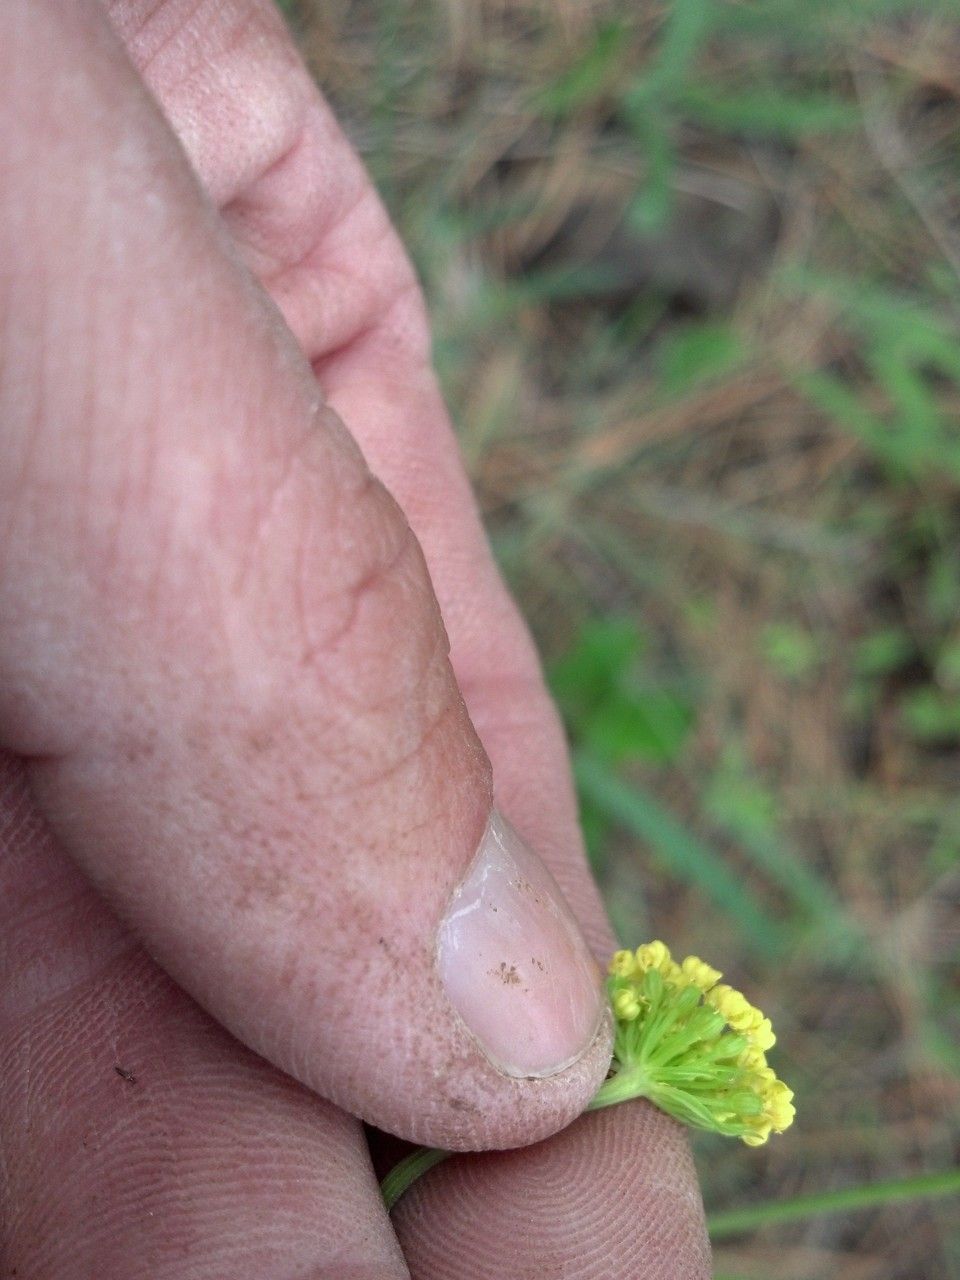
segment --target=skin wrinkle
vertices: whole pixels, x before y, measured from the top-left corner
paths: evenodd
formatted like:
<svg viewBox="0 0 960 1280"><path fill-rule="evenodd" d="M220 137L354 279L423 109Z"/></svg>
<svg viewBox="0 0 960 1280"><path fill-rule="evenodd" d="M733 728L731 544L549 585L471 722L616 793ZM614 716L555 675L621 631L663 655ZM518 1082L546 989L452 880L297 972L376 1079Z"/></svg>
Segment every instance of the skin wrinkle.
<svg viewBox="0 0 960 1280"><path fill-rule="evenodd" d="M249 264L264 283L276 283L275 273L304 264L319 247L334 242L339 229L362 225L359 213L366 204L377 225L389 224L371 189L358 159L343 148L335 120L318 102L310 83L299 66L292 69L282 125L262 149L256 171L245 185L221 204L222 214L245 252L251 254Z"/></svg>
<svg viewBox="0 0 960 1280"><path fill-rule="evenodd" d="M103 519L103 502L91 501L95 489L89 484L81 506L81 515L86 511L89 521L86 540L78 538L78 558L85 568L95 589L107 595L111 584L121 573L130 556L125 535L132 513L139 514L154 492L156 456L157 422L155 418L141 419L137 447L142 451L143 468L140 476L134 479L127 468L118 474L110 508L114 515L104 532L95 531L94 521ZM142 593L143 608L158 614L163 570L172 540L173 515L169 513L166 518L155 521L151 552L150 571ZM93 469L94 435L88 432L89 472ZM90 405L89 421L96 420Z"/></svg>
<svg viewBox="0 0 960 1280"><path fill-rule="evenodd" d="M311 666L344 707L361 716L377 712L390 715L400 707L400 697L390 691L390 675L376 670L375 659L368 670L357 672L355 660L359 650L368 650L375 622L385 618L388 606L399 597L401 605L408 595L416 596L425 577L419 548L411 534L399 547L392 564L371 568L354 586L349 597L351 612L336 633L315 644L311 652L325 658L329 665L314 662ZM463 718L463 703L445 676L449 670L446 640L438 614L432 610L426 624L407 632L392 655L393 675L403 692L406 723L419 704L422 692L435 683L447 705ZM398 608L396 613L410 612Z"/></svg>
<svg viewBox="0 0 960 1280"><path fill-rule="evenodd" d="M149 48L148 31L136 34L135 6L125 3L113 6L112 14L122 29L135 61L142 66L150 56L147 81L173 116L188 148L201 147L190 156L202 166L214 155L221 163L211 190L222 207L266 171L289 149L312 89L295 54L283 37L282 20L274 8L217 2L197 5L191 0L165 0L162 17L183 35L182 43L189 52L195 51L194 66L202 72L197 83L184 84L178 60L158 54ZM233 40L230 55L225 57L223 31L243 20L244 13L255 15L254 29L264 35L248 53ZM236 120L240 129L229 137L232 145L215 150L203 143L203 131L216 131ZM219 113L219 105L208 89L213 83L231 114ZM250 72L267 68L269 75L237 74L237 63L247 64ZM206 112L196 112L197 100L209 106ZM198 22L195 15L201 11L211 21ZM249 150L248 138L256 142L256 154ZM184 116L191 116L188 129L183 130Z"/></svg>
<svg viewBox="0 0 960 1280"><path fill-rule="evenodd" d="M508 654L510 667L528 650L529 640L489 560L472 497L464 481L445 418L438 418L441 408L435 382L417 372L409 383L393 375L382 390L373 388L368 373L360 374L357 349L349 348L324 366L323 375L332 405L352 423L378 423L378 435L368 436L369 427L357 430L379 473L402 504L428 555L428 563L451 640L455 664L468 684L484 668L503 669ZM450 529L449 512L454 505L461 512L455 531Z"/></svg>
<svg viewBox="0 0 960 1280"><path fill-rule="evenodd" d="M337 244L346 223L334 225L320 244L325 253L303 261L304 270L309 264L317 275L343 282L345 297L370 295L365 305L357 307L357 315L346 339L338 344L327 339L324 351L316 353L316 357L330 359L350 348L361 348L367 339L375 338L378 347L384 346L384 339L396 333L391 321L396 312L420 296L419 284L410 268L375 274L373 285L362 277L369 273L371 262L392 261L396 234L377 198L368 188L353 216L360 224L360 212L365 206L371 209L372 232L368 229L364 235L365 271L355 275L343 266L336 265L342 253ZM420 322L408 337L408 345L396 353L406 360L408 373L415 362L428 363L430 357L427 318L417 306L415 314ZM305 342L306 357L316 368L314 354Z"/></svg>
<svg viewBox="0 0 960 1280"><path fill-rule="evenodd" d="M283 112L284 117L290 121L282 134L275 159L260 159L254 181L237 191L232 198L222 201L220 205L221 216L229 223L232 213L241 216L253 206L244 205L244 197L249 196L250 190L266 185L286 168L294 164L299 154L310 141L310 130L307 103L303 102L302 113ZM253 250L253 245L236 237L244 247ZM290 133L290 141L285 141L286 133Z"/></svg>
<svg viewBox="0 0 960 1280"><path fill-rule="evenodd" d="M305 604L306 591L315 577L307 569L307 538L302 539L299 545L294 599L303 637L302 666L321 665L318 659L331 657L335 652L348 646L352 635L356 632L364 603L402 579L401 570L405 561L419 555L419 548L408 526L404 524L402 530L398 529L393 546L388 548L385 555L380 554L341 589L337 596L346 599L346 616L322 636L317 635L310 621L318 612L316 604L328 604L332 597L315 597L313 607L308 610ZM357 506L363 505L364 494L375 492L372 476L370 483L356 498Z"/></svg>
<svg viewBox="0 0 960 1280"><path fill-rule="evenodd" d="M244 250L255 256L257 273L265 287L272 293L280 291L287 277L312 264L314 255L329 242L340 226L349 226L362 205L370 200L370 191L359 181L353 198L347 200L329 221L313 228L314 232L302 250L266 264L262 258L269 258L269 252L256 242L251 233L255 228L258 207L251 203L249 193L245 199L238 197L220 211ZM295 168L316 137L306 111L294 143L256 179L254 190L269 187L271 181L283 176L283 169ZM263 239L267 246L277 241L275 228L270 228ZM384 219L387 229L390 224Z"/></svg>
<svg viewBox="0 0 960 1280"><path fill-rule="evenodd" d="M308 525L295 540L295 564L291 589L301 636L300 663L354 707L364 711L385 704L398 693L357 697L349 686L336 679L331 660L343 654L349 667L359 627L362 639L370 625L362 616L366 602L373 608L382 608L381 599L398 590L402 594L423 591L426 577L420 550L405 520L378 481L364 470L359 484L332 496L329 512L321 516L322 507L311 501L316 463L306 463L289 462L269 494L267 511L258 519L254 539L262 551L243 552L241 572L253 592L254 561L264 561L264 574L275 539L271 540L274 523L281 526L292 518L307 520ZM328 558L331 539L336 538L345 549L344 562L352 567L334 589L324 586L324 577L314 569L318 553ZM435 636L423 663L433 663L433 654L441 649L446 659L446 643L442 625L434 610L422 616ZM364 530L360 563L356 563L354 529ZM419 679L410 675L400 686L404 698ZM404 643L407 649L418 647L415 628ZM319 441L307 449L327 451L328 445ZM383 532L377 539L368 537L371 526ZM324 623L322 632L317 631L318 622Z"/></svg>
<svg viewBox="0 0 960 1280"><path fill-rule="evenodd" d="M403 737L394 741L383 741L375 706L366 712L370 722L369 737L376 741L379 754L367 767L357 755L356 743L351 744L348 760L343 763L331 746L324 748L327 782L320 786L321 779L314 774L304 775L296 790L299 803L308 802L331 813L336 808L355 805L360 798L394 781L403 770L417 764L421 757L432 759L428 750L447 728L455 734L463 709L458 699L442 702L434 711L425 711L422 726L419 717L410 715ZM265 748L262 731L257 729L251 750L254 755L268 755L279 760L287 751L290 739L278 742L274 750ZM423 829L425 822L421 821L399 825L392 834L397 836ZM475 765L478 772L489 772L488 765L478 750ZM327 725L324 736L332 740L332 729ZM302 741L309 735L305 730L299 737ZM375 796L367 796L368 801L375 800Z"/></svg>
<svg viewBox="0 0 960 1280"><path fill-rule="evenodd" d="M311 365L321 385L326 382L328 369L344 357L368 355L375 367L379 367L378 384L383 388L389 385L389 364L394 361L405 369L403 381L408 383L411 375L419 370L432 381L432 344L419 284L414 278L405 283L399 282L385 303L382 316L361 327L345 342L311 359Z"/></svg>
<svg viewBox="0 0 960 1280"><path fill-rule="evenodd" d="M322 404L318 401L313 414L304 429L301 440L297 441L282 460L278 476L271 482L266 497L253 519L253 528L247 539L247 550L238 553L238 568L229 586L230 597L241 597L245 594L257 555L265 534L275 514L277 506L304 451L311 442L311 437L319 428L318 417L324 412Z"/></svg>
<svg viewBox="0 0 960 1280"><path fill-rule="evenodd" d="M142 74L146 75L147 70L164 48L181 35L189 20L208 0L179 0L179 6L172 5L169 0L138 0L137 4L126 0L106 0L106 11L136 58ZM159 38L152 46L149 37L154 26L161 26ZM160 17L166 21L166 30L159 21ZM188 4L187 13L183 12L184 4Z"/></svg>
<svg viewBox="0 0 960 1280"><path fill-rule="evenodd" d="M311 362L325 358L372 332L388 333L390 313L403 298L415 298L419 323L411 333L410 359L429 361L429 333L416 278L382 206L352 155L341 155L335 196L314 177L319 156L329 163L328 151L342 151L342 141L325 107L315 101L298 124L299 146L268 166L267 172L223 209L225 220L242 246L249 266L274 294ZM309 309L298 305L298 291L309 290ZM313 280L325 282L323 288L314 292L309 286ZM265 221L263 207L271 209L273 221ZM352 246L349 256L341 249L344 240ZM343 168L348 168L349 178L344 183Z"/></svg>
<svg viewBox="0 0 960 1280"><path fill-rule="evenodd" d="M452 717L459 717L461 707L448 705L427 721L423 729L418 729L415 744L390 763L378 766L376 772L338 788L338 794L343 799L355 801L362 797L364 792L382 787L385 783L394 781L401 772L419 760L442 732ZM435 811L416 822L404 826L397 834L408 836L430 828L437 816Z"/></svg>
<svg viewBox="0 0 960 1280"><path fill-rule="evenodd" d="M194 56L176 64L177 78L168 84L168 91L181 92L188 87L198 71L203 70L204 39L192 41L188 38L191 32L200 30L197 20L200 14L231 16L231 8L212 4L210 0L178 0L179 10L176 14L176 21L170 21L167 29L156 42L149 42L150 26L159 17L169 17L170 6L156 5L149 14L137 33L127 37L140 45L139 69L145 80L150 84L152 68L162 60L171 61L167 56L176 45ZM218 33L218 54L225 58L239 46L252 27L253 15L225 28L231 32L225 39ZM146 44L151 44L148 51L142 47Z"/></svg>

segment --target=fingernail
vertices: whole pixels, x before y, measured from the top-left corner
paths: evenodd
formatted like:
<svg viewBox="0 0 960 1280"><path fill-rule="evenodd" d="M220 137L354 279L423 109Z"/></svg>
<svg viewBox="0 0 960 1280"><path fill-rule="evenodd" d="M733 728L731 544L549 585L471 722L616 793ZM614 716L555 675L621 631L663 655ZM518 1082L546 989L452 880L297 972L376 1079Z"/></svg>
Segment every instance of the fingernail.
<svg viewBox="0 0 960 1280"><path fill-rule="evenodd" d="M594 1041L603 1012L601 976L574 918L551 874L503 817L493 809L483 840L463 882L453 895L437 936L439 973L451 1003L493 1064L506 1075L541 1077L557 1073L577 1060Z"/></svg>

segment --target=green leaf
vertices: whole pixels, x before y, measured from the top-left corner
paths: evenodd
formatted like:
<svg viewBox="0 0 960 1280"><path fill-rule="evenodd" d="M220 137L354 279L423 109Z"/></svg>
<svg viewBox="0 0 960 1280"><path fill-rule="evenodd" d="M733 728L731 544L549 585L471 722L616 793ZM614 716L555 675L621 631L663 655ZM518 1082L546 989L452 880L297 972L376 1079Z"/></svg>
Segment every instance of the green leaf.
<svg viewBox="0 0 960 1280"><path fill-rule="evenodd" d="M744 351L740 338L729 324L715 323L690 324L661 343L659 353L662 387L668 395L677 396L727 373L743 359Z"/></svg>
<svg viewBox="0 0 960 1280"><path fill-rule="evenodd" d="M642 234L654 233L663 227L672 209L673 177L676 167L676 154L672 134L677 121L673 105L679 97L693 65L718 12L715 0L673 0L661 34L660 43L650 64L621 97L620 105L623 118L636 139L645 164L644 182L627 209L627 224Z"/></svg>
<svg viewBox="0 0 960 1280"><path fill-rule="evenodd" d="M942 535L938 540L941 544L932 553L925 586L925 603L933 620L943 625L952 625L960 609L960 557L955 546Z"/></svg>
<svg viewBox="0 0 960 1280"><path fill-rule="evenodd" d="M675 760L687 739L694 720L693 710L685 699L664 689L648 689L635 698L611 698L598 709L585 737L588 744L603 756L617 762L637 758L664 765Z"/></svg>
<svg viewBox="0 0 960 1280"><path fill-rule="evenodd" d="M907 632L897 628L888 628L875 631L862 639L853 650L852 667L855 673L863 677L878 677L890 674L908 662L916 650Z"/></svg>
<svg viewBox="0 0 960 1280"><path fill-rule="evenodd" d="M642 184L628 206L626 214L627 225L640 234L653 234L661 230L667 222L673 204L673 188L672 183L677 161L675 148L663 120L657 114L643 122L635 121L634 129L646 166Z"/></svg>
<svg viewBox="0 0 960 1280"><path fill-rule="evenodd" d="M694 710L687 696L658 682L639 680L635 670L644 643L634 624L614 618L585 624L573 649L550 669L549 681L575 742L583 744L610 763L636 758L665 764L677 759L694 723Z"/></svg>
<svg viewBox="0 0 960 1280"><path fill-rule="evenodd" d="M788 622L772 622L763 628L761 639L762 652L769 665L782 677L788 680L800 680L812 673L823 658L821 647L816 638L803 628Z"/></svg>
<svg viewBox="0 0 960 1280"><path fill-rule="evenodd" d="M960 638L953 637L942 646L936 662L936 676L939 684L945 688L956 692L960 687Z"/></svg>
<svg viewBox="0 0 960 1280"><path fill-rule="evenodd" d="M629 620L616 618L587 621L581 628L574 646L566 655L551 666L548 673L550 686L561 703L578 709L597 703L617 688L643 649L644 642L635 624Z"/></svg>
<svg viewBox="0 0 960 1280"><path fill-rule="evenodd" d="M922 461L903 439L902 435L865 406L856 390L835 375L819 371L793 373L792 378L795 386L814 405L838 425L854 433L887 466L892 478L902 480L915 477L921 468Z"/></svg>
<svg viewBox="0 0 960 1280"><path fill-rule="evenodd" d="M904 696L901 706L904 721L908 729L918 740L929 743L950 742L960 738L960 698L942 693L933 686L925 685Z"/></svg>
<svg viewBox="0 0 960 1280"><path fill-rule="evenodd" d="M704 800L704 809L710 820L739 838L746 836L772 836L776 830L777 797L773 791L749 771L741 751L731 744L724 751L709 783Z"/></svg>
<svg viewBox="0 0 960 1280"><path fill-rule="evenodd" d="M778 271L779 282L788 292L817 297L829 306L863 337L884 344L900 358L910 358L913 362L931 363L955 380L960 379L960 350L957 346L952 316L941 314L938 309L909 295L863 275L853 279L834 272L818 271L793 262Z"/></svg>

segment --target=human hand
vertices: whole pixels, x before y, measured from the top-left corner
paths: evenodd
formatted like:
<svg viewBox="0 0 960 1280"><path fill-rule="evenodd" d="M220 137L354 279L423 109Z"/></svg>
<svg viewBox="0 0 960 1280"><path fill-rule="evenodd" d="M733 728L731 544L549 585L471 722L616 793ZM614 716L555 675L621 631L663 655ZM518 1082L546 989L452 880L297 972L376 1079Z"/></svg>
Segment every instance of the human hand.
<svg viewBox="0 0 960 1280"><path fill-rule="evenodd" d="M412 273L367 179L305 73L272 6L259 0L123 0L104 11L91 0L7 0L0 15L0 743L6 751L0 783L0 1169L7 1269L23 1277L295 1277L706 1276L702 1207L677 1126L642 1103L583 1117L541 1146L452 1159L416 1185L387 1219L358 1116L411 1140L460 1149L509 1147L550 1136L578 1115L605 1074L610 1040L587 947L604 956L612 943L582 857L563 741L527 635L493 567L430 367L427 327ZM474 893L492 801L491 765L499 806L550 867L579 922L586 945L534 856L508 834L493 847L482 912ZM441 926L453 893L472 913ZM524 940L489 917L497 901ZM496 945L504 966L470 959Z"/></svg>

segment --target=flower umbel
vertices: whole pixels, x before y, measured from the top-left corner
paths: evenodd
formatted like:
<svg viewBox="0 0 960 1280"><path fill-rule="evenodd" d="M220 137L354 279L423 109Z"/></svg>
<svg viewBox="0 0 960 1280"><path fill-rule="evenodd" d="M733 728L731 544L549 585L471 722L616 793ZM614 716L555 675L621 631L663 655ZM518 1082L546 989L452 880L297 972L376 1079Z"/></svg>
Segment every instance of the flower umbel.
<svg viewBox="0 0 960 1280"><path fill-rule="evenodd" d="M615 953L609 965L608 991L617 1026L611 1072L590 1106L595 1109L643 1096L674 1117L694 1127L741 1138L749 1146L764 1144L771 1133L782 1133L794 1120L793 1094L767 1063L766 1052L776 1044L771 1022L738 991L720 982L721 973L693 955L677 963L660 940Z"/></svg>

